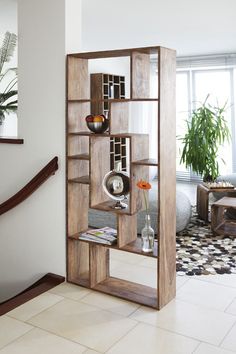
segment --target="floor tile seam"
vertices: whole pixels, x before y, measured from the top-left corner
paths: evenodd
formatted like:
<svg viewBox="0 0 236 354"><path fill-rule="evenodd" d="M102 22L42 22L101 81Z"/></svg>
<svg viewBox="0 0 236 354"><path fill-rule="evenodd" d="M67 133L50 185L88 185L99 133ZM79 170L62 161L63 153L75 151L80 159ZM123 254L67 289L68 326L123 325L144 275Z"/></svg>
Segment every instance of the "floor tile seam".
<svg viewBox="0 0 236 354"><path fill-rule="evenodd" d="M229 312L226 312L226 309L231 305L234 300L229 302L231 303L229 304L227 304L226 307L224 305L221 309L218 307L213 307L213 305L202 304L191 302L191 300L185 300L180 298L179 296L182 296L177 294L175 298L177 302L178 301L184 302L190 305L197 306L201 308L206 310L210 310L219 312L223 314L230 315L233 317L236 317L236 314L233 314Z"/></svg>
<svg viewBox="0 0 236 354"><path fill-rule="evenodd" d="M198 281L204 282L210 284L218 285L219 286L228 288L233 289L235 289L236 291L236 285L235 287L233 286L222 284L218 283L214 281L211 281L200 279L201 276L197 277L199 278L193 278L196 280L200 280Z"/></svg>
<svg viewBox="0 0 236 354"><path fill-rule="evenodd" d="M233 328L235 326L236 322L236 318L235 317L235 322L233 324L224 336L222 340L220 342L219 347L223 349L227 349L228 348L224 348L222 345L222 344Z"/></svg>
<svg viewBox="0 0 236 354"><path fill-rule="evenodd" d="M31 328L34 329L36 328L49 333L50 334L58 337L62 339L66 340L75 344L79 344L81 346L85 348L85 351L81 353L84 354L87 350L91 350L96 351L100 354L103 354L107 352L101 352L93 347L89 347L89 346L84 344L80 342L67 337L54 332L44 328L36 325L31 325L35 328ZM115 342L117 343L121 339L134 328L139 324L138 321L133 321L138 323L135 323L134 327L133 327L119 339ZM106 350L110 350L110 347L109 349Z"/></svg>
<svg viewBox="0 0 236 354"><path fill-rule="evenodd" d="M17 337L11 341L7 343L7 344L0 348L0 354L2 350L3 349L12 344L18 340L23 337L27 334L34 330L35 329L34 326L30 325L33 327L31 328L21 335ZM20 321L23 323L25 322Z"/></svg>
<svg viewBox="0 0 236 354"><path fill-rule="evenodd" d="M71 342L76 343L74 344L79 344L81 346L85 348L85 350L91 349L89 350L94 350L94 348L89 347L79 342L64 336L49 330L34 324L29 324L35 328L32 329L39 329L50 334L65 340Z"/></svg>
<svg viewBox="0 0 236 354"><path fill-rule="evenodd" d="M62 335L58 334L54 332L39 326L40 325L31 324L29 321L31 320L38 315L38 314L31 317L31 318L24 322L22 321L20 322L25 323L35 328L37 328L45 331L49 333L65 339L70 341L81 345L85 347L85 345L72 339L70 339ZM111 313L121 317L119 318L123 320L125 319L129 319L133 322L135 323L133 328L140 323L136 320L128 317L129 316L125 316L103 309L99 308L93 305L89 305L84 303L81 303L92 307L94 308L94 309L110 313ZM68 299L76 303L78 303L78 301L70 299ZM93 350L95 348L87 347L88 349ZM42 313L45 311L47 311L47 309L45 309L45 310L40 313ZM63 301L62 299L60 302ZM51 307L53 307L52 305Z"/></svg>
<svg viewBox="0 0 236 354"><path fill-rule="evenodd" d="M27 321L31 320L33 317L38 316L38 315L43 313L48 310L54 306L58 304L64 300L64 298L62 298L62 299L46 308L41 311L37 312L38 313L34 315L29 318L28 318L25 320L20 320L16 317L13 317L15 316L9 314L8 317L18 320L24 323L27 323L28 325ZM22 306L21 304L19 307ZM26 301L25 305L27 303ZM16 308L17 310L17 307Z"/></svg>
<svg viewBox="0 0 236 354"><path fill-rule="evenodd" d="M89 302L89 304L86 302L77 300L79 301L76 302L81 302L81 303L86 305L95 307L100 310L109 312L113 314L116 314L125 318L129 318L129 316L130 316L137 310L142 306L140 305L138 306L136 310L135 308L131 313L127 315L123 315L117 312L113 311L110 309L100 307L97 305L93 305L95 304L91 305ZM119 299L126 301L127 301L127 300L120 298ZM133 304L132 302L129 303Z"/></svg>
<svg viewBox="0 0 236 354"><path fill-rule="evenodd" d="M225 311L224 309L224 312L229 314L233 315L235 314L233 314L229 312L227 312L227 310L233 303L236 299L236 296L227 307L226 305ZM236 316L236 314L234 315Z"/></svg>
<svg viewBox="0 0 236 354"><path fill-rule="evenodd" d="M205 342L203 341L193 337L181 334L181 333L170 330L162 327L145 322L141 321L138 321L138 323L117 341L116 344L122 339L126 336L139 325L142 324L146 325L147 326L151 327L155 329L159 329L163 331L168 333L178 335L176 336L182 337L188 339L194 340L195 341L197 346L196 345L196 349L201 343L211 344L213 343ZM111 349L115 344L113 344L105 353Z"/></svg>
<svg viewBox="0 0 236 354"><path fill-rule="evenodd" d="M178 289L176 286L176 295L178 291L191 280L189 279L187 279L184 283L179 286Z"/></svg>
<svg viewBox="0 0 236 354"><path fill-rule="evenodd" d="M205 343L201 341L200 341L196 347L192 352L191 354L197 353L196 352L199 348L202 343Z"/></svg>
<svg viewBox="0 0 236 354"><path fill-rule="evenodd" d="M208 305L202 305L201 303L201 305L186 301L187 300L183 300L176 297L175 300L176 301L182 302L189 305L203 309L203 310L214 311L222 315L223 314L229 316L233 317L231 318L236 318L236 315L230 314L231 313L227 313L223 310L221 310L211 307L206 306Z"/></svg>
<svg viewBox="0 0 236 354"><path fill-rule="evenodd" d="M163 330L166 332L177 335L181 337L185 337L184 338L193 340L198 343L196 344L199 345L199 343L203 343L215 345L216 347L216 345L209 342L204 342L206 341L201 340L198 338L186 335L183 334L177 331L175 331L162 327L161 327L157 325L153 325L149 323L145 322L141 322L153 327L156 328Z"/></svg>
<svg viewBox="0 0 236 354"><path fill-rule="evenodd" d="M65 300L69 300L74 302L76 303L80 303L84 305L90 306L94 308L102 311L106 311L110 313L115 314L124 318L124 319L129 318L129 316L133 313L139 308L142 306L140 304L136 304L139 306L137 308L132 311L133 312L128 315L123 315L117 312L115 312L109 309L105 309L95 304L89 304L83 301L86 296L90 295L91 294L87 294L82 298L77 300L69 298L65 298L62 300L61 301ZM97 294L104 294L97 291L95 291L92 289L90 289L92 293ZM135 304L129 301L122 298L117 298L126 301L131 304ZM37 315L33 315L29 320L33 318L34 316L38 316ZM108 295L110 294L105 294L105 295L113 297L114 296ZM53 306L52 304L51 308ZM45 312L47 310L46 308ZM44 312L43 310L42 312Z"/></svg>
<svg viewBox="0 0 236 354"><path fill-rule="evenodd" d="M73 300L75 301L79 301L85 297L85 296L89 295L89 292L90 293L92 289L88 288L84 288L82 289L87 289L88 293L86 294L82 295L80 299L74 299L68 296L63 295L59 295L57 296L61 296L65 299ZM57 294L50 292L50 294L52 294L57 295Z"/></svg>
<svg viewBox="0 0 236 354"><path fill-rule="evenodd" d="M108 353L109 350L118 343L124 338L133 330L140 324L138 323L140 322L136 321L137 323L123 335L108 348L104 353Z"/></svg>
<svg viewBox="0 0 236 354"><path fill-rule="evenodd" d="M191 339L201 343L209 344L217 347L219 346L221 342L220 342L217 344L209 341L205 341L201 339L191 336L181 333L180 332L168 329L166 327L162 327L159 325L152 324L148 322L141 320L135 319L140 323L145 324L151 326L155 328L158 328L167 332L174 334L176 334L185 338Z"/></svg>

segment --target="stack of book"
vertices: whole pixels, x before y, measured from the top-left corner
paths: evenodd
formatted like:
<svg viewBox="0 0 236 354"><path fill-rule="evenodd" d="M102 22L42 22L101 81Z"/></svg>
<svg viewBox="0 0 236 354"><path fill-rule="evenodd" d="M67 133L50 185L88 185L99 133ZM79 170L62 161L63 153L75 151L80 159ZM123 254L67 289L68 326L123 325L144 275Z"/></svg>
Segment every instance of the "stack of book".
<svg viewBox="0 0 236 354"><path fill-rule="evenodd" d="M105 228L95 229L90 229L85 232L80 234L79 239L89 241L105 244L112 245L116 243L117 243L117 230L114 229L109 227L103 227Z"/></svg>

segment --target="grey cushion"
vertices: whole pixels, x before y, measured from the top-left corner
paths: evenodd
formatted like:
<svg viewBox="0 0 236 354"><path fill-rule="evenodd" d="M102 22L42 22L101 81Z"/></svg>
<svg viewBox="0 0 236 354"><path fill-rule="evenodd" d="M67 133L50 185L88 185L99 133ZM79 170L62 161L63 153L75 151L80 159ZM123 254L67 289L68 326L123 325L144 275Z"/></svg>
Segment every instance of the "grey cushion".
<svg viewBox="0 0 236 354"><path fill-rule="evenodd" d="M190 220L192 211L190 202L187 196L183 192L177 191L176 194L176 232L182 231L186 227ZM98 227L100 228L106 226L116 228L116 217L113 213L107 212L103 212L96 210L89 209L89 225L93 227ZM150 209L151 225L156 233L157 227L157 204L155 199L156 197L156 192L149 192L149 201ZM137 228L138 234L141 234L141 231L144 226L145 215L145 211L143 211L138 213L137 224Z"/></svg>

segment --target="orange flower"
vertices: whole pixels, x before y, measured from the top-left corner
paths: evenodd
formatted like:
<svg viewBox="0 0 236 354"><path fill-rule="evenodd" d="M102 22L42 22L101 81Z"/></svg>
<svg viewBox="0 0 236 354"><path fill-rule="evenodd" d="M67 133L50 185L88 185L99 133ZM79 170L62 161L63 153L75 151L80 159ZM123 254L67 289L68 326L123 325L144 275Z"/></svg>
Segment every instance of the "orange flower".
<svg viewBox="0 0 236 354"><path fill-rule="evenodd" d="M148 190L151 189L151 184L144 180L140 180L137 184L137 187L144 190Z"/></svg>

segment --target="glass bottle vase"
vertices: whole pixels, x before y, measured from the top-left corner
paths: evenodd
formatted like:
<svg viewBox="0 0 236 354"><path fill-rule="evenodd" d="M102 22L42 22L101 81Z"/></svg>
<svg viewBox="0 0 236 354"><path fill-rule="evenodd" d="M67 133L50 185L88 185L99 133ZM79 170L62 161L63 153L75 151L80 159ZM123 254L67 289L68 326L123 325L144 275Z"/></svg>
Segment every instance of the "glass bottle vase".
<svg viewBox="0 0 236 354"><path fill-rule="evenodd" d="M154 231L151 226L151 219L149 214L146 214L145 217L145 225L141 232L142 250L144 252L149 253L147 252L152 252L154 247Z"/></svg>

